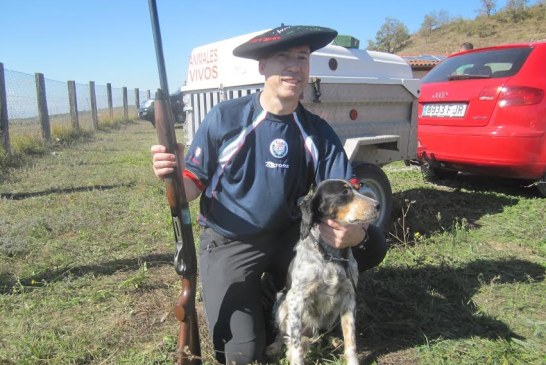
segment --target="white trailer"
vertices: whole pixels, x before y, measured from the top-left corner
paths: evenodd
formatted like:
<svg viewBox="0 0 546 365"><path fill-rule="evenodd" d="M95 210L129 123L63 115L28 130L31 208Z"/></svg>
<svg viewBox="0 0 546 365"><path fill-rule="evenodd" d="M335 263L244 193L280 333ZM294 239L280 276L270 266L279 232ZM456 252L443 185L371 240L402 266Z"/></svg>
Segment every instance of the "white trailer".
<svg viewBox="0 0 546 365"><path fill-rule="evenodd" d="M389 180L380 167L394 161L416 159L417 103L420 81L413 78L411 68L401 57L391 54L358 49L358 41L351 37L343 36L337 38L329 45L312 53L310 60L310 77L302 101L306 108L329 122L340 138L362 184L361 191L379 201L381 205L381 214L375 223L383 227L389 222L392 206L392 194ZM264 77L259 74L257 61L235 57L231 54L234 48L252 37L266 30L196 47L191 53L186 84L182 87L186 113L185 135L186 143L190 144L203 118L214 105L222 101L239 97L260 91L263 87ZM338 45L347 42L347 46Z"/></svg>

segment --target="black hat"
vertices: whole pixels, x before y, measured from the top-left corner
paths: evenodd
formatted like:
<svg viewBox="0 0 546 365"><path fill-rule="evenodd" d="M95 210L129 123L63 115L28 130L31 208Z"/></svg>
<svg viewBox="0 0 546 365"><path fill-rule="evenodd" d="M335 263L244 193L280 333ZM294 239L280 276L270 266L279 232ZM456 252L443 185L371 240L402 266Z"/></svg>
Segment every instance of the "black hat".
<svg viewBox="0 0 546 365"><path fill-rule="evenodd" d="M240 45L233 50L233 55L240 57L253 59L257 60L267 55L280 50L296 46L305 45L309 46L312 52L325 46L331 42L338 34L335 30L328 28L316 26L292 26L282 25L278 27L259 35Z"/></svg>

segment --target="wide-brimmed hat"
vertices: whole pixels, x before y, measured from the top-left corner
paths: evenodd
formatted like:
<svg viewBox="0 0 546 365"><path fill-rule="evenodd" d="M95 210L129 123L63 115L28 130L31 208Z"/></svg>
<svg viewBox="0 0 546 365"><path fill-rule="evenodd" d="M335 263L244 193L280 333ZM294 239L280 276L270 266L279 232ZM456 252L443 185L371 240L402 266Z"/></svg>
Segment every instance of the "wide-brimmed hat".
<svg viewBox="0 0 546 365"><path fill-rule="evenodd" d="M306 45L310 47L310 51L312 52L325 46L331 42L337 35L337 31L329 28L316 26L296 26L282 25L278 27L259 35L240 45L233 50L233 55L244 58L248 58L257 60L274 52L296 46Z"/></svg>

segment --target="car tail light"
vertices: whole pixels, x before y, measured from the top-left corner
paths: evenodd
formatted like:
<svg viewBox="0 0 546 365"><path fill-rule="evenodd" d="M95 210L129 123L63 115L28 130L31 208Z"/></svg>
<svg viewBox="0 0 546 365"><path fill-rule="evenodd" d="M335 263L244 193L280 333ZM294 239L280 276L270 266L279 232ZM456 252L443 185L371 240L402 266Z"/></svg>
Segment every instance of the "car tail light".
<svg viewBox="0 0 546 365"><path fill-rule="evenodd" d="M499 92L502 87L496 86L490 86L482 89L479 95L479 100L482 101L492 101L496 99Z"/></svg>
<svg viewBox="0 0 546 365"><path fill-rule="evenodd" d="M536 88L521 86L502 86L500 87L485 87L480 93L479 100L486 101L491 100L495 100L497 94L499 94L498 99L498 103L500 107L514 106L531 105L540 103L544 96L544 90Z"/></svg>

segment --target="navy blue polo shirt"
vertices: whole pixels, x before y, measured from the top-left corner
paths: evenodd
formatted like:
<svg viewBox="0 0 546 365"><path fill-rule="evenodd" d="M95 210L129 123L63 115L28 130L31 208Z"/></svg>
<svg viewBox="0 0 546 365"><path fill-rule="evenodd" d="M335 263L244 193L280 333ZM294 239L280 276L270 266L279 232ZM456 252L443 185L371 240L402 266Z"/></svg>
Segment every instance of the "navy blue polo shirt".
<svg viewBox="0 0 546 365"><path fill-rule="evenodd" d="M350 180L354 175L339 138L327 122L308 111L300 104L295 112L289 115L279 116L264 111L259 102L259 93L223 102L215 106L207 115L200 126L186 155L186 169L197 178L205 189L201 195L199 223L231 238L256 236L285 229L300 218L298 201L308 193L311 186L329 178Z"/></svg>

